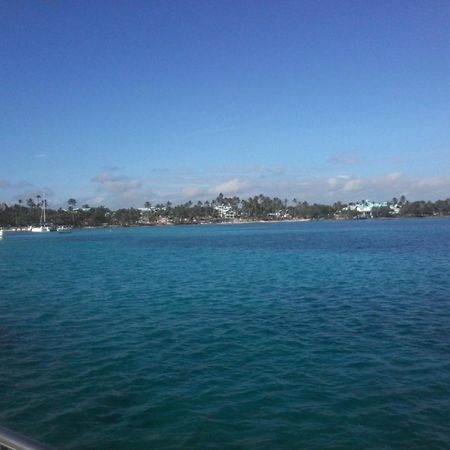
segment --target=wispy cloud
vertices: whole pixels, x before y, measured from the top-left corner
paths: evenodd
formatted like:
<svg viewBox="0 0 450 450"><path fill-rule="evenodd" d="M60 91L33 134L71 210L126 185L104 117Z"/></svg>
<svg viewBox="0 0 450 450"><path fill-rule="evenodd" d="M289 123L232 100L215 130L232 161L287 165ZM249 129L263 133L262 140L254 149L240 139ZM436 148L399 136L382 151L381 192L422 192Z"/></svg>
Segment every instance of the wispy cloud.
<svg viewBox="0 0 450 450"><path fill-rule="evenodd" d="M26 181L21 181L15 182L8 180L4 179L0 179L0 189L21 189L32 186L32 184Z"/></svg>
<svg viewBox="0 0 450 450"><path fill-rule="evenodd" d="M9 202L16 203L20 200L25 203L30 198L36 201L37 195L41 195L45 194L45 197L51 207L58 206L54 201L55 199L55 195L53 190L47 186L35 186L28 182L20 182L18 183L14 183L13 186L12 191L9 196Z"/></svg>
<svg viewBox="0 0 450 450"><path fill-rule="evenodd" d="M45 153L41 153L33 155L36 157L34 158L41 159L47 157L47 154Z"/></svg>
<svg viewBox="0 0 450 450"><path fill-rule="evenodd" d="M140 189L142 187L142 183L140 180L134 179L121 175L114 175L108 172L103 172L93 178L93 181L99 185L103 189L114 194L121 193L125 191Z"/></svg>
<svg viewBox="0 0 450 450"><path fill-rule="evenodd" d="M238 175L269 175L280 176L285 174L285 169L281 167L270 167L258 164L253 165L237 167L226 167L223 169L223 173Z"/></svg>
<svg viewBox="0 0 450 450"><path fill-rule="evenodd" d="M101 169L104 172L117 172L124 169L122 167L113 165L109 166L110 165L104 165L106 166L102 166Z"/></svg>
<svg viewBox="0 0 450 450"><path fill-rule="evenodd" d="M352 153L344 152L342 153L336 153L332 154L327 158L327 162L336 165L353 166L362 164L362 160L357 156Z"/></svg>
<svg viewBox="0 0 450 450"><path fill-rule="evenodd" d="M95 186L95 194L89 199L87 201L93 204L105 204L114 207L137 206L143 203L146 194L142 180L136 179L109 171L104 171L93 178L92 181Z"/></svg>
<svg viewBox="0 0 450 450"><path fill-rule="evenodd" d="M181 190L181 194L183 197L192 199L193 198L199 198L204 197L205 194L207 190L198 186L186 186Z"/></svg>

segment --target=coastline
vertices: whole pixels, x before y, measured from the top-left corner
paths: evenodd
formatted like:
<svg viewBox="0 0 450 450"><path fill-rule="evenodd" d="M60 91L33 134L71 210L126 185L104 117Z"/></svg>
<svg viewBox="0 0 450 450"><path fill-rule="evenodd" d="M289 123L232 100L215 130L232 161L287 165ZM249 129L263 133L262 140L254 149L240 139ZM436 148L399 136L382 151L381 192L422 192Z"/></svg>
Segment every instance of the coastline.
<svg viewBox="0 0 450 450"><path fill-rule="evenodd" d="M164 223L141 224L121 225L107 225L95 226L73 227L73 231L110 229L143 228L157 228L185 226L206 226L215 225L226 226L239 225L262 224L289 223L327 222L343 222L376 221L392 221L418 219L422 220L427 219L442 219L449 218L450 215L434 215L432 216L418 216L384 217L362 218L311 218L305 219L301 218L295 219L263 220L250 220L246 219L238 220L215 221L195 222L173 223L174 222ZM32 234L27 227L0 227L3 232L8 233Z"/></svg>

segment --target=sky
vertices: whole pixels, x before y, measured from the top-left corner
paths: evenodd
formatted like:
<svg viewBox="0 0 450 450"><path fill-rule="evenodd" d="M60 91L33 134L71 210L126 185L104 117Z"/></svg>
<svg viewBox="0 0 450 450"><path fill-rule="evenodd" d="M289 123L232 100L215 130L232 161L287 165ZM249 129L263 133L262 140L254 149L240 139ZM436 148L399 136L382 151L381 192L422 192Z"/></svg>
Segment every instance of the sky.
<svg viewBox="0 0 450 450"><path fill-rule="evenodd" d="M0 2L0 202L14 203L45 192L51 206L64 206L70 197L79 202L116 208L170 201L177 203L215 198L219 193L244 197L260 194L311 202L386 200L404 195L410 200L450 198L450 2L432 0L352 1L222 0L106 1L14 1Z"/></svg>

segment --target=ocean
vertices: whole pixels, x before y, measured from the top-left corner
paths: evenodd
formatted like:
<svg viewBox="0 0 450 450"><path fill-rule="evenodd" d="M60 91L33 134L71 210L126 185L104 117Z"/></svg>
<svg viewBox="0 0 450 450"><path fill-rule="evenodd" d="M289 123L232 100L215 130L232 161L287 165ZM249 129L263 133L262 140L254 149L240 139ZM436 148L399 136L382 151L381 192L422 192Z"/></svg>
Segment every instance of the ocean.
<svg viewBox="0 0 450 450"><path fill-rule="evenodd" d="M228 448L232 449L358 448L450 449L450 220L446 218L426 219L349 221L165 227L75 231L70 234L8 234L0 243L0 424L61 449L111 449Z"/></svg>

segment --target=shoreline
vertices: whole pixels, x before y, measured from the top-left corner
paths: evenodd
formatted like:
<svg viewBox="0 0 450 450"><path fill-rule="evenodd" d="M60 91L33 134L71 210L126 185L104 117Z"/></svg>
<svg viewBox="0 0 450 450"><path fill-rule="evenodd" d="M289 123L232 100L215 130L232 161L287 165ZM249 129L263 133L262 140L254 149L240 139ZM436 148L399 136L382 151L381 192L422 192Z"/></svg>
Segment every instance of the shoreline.
<svg viewBox="0 0 450 450"><path fill-rule="evenodd" d="M320 218L316 219L312 218L308 219L298 218L300 219L258 220L235 220L231 221L180 223L162 223L125 225L89 226L73 228L73 231L110 229L143 228L155 228L186 226L208 226L215 225L226 226L239 225L262 224L289 223L327 222L350 222L387 220L388 221L399 220L422 219L442 219L449 218L450 215L437 215L433 216L428 216L418 217L414 216L392 217L358 218L359 219L345 218ZM27 227L0 227L1 230L6 233L14 233L31 234Z"/></svg>

